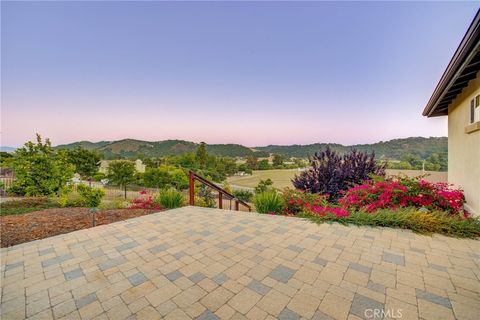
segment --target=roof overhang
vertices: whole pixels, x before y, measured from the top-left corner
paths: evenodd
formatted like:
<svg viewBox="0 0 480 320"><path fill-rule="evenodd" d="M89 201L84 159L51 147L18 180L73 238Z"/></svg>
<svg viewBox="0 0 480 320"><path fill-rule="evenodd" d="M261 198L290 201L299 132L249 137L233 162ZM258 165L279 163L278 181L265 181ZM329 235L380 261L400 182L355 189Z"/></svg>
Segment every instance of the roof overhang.
<svg viewBox="0 0 480 320"><path fill-rule="evenodd" d="M448 115L448 107L453 100L467 87L469 82L477 77L477 74L480 70L480 10L478 10L476 15L455 53L443 74L424 110L422 115L429 117Z"/></svg>

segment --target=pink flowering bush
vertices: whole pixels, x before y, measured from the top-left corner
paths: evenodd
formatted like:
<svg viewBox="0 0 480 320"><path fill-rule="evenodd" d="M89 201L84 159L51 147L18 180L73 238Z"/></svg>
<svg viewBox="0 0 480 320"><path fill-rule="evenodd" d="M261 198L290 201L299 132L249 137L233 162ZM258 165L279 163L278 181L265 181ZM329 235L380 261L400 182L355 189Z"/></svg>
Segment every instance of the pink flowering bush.
<svg viewBox="0 0 480 320"><path fill-rule="evenodd" d="M284 209L282 213L286 215L296 215L300 213L308 213L319 216L332 215L339 217L344 217L349 215L349 212L343 208L332 207L328 200L328 195L324 195L314 194L298 190L289 189L287 188L281 193L285 203Z"/></svg>
<svg viewBox="0 0 480 320"><path fill-rule="evenodd" d="M431 183L419 178L412 178L402 177L395 180L372 181L368 181L363 184L350 188L339 202L342 207L351 210L362 210L368 212L373 212L379 209L394 209L404 207L415 207L419 208L423 207L432 210L439 210L448 212L451 215L459 215L463 213L463 206L465 202L465 198L462 190L458 189L452 189L450 184L444 183Z"/></svg>
<svg viewBox="0 0 480 320"><path fill-rule="evenodd" d="M140 196L137 198L132 200L129 209L151 209L160 210L161 206L157 203L155 202L153 197L152 195L148 195L146 191L143 190L139 192Z"/></svg>

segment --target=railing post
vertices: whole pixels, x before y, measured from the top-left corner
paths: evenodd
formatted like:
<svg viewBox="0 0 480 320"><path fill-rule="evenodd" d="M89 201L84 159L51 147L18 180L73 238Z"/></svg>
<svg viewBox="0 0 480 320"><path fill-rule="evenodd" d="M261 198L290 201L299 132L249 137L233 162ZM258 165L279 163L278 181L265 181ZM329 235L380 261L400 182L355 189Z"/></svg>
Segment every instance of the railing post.
<svg viewBox="0 0 480 320"><path fill-rule="evenodd" d="M238 211L239 211L239 201L237 200L235 200L235 210Z"/></svg>
<svg viewBox="0 0 480 320"><path fill-rule="evenodd" d="M219 209L223 209L223 196L222 192L219 192L218 196L219 204Z"/></svg>
<svg viewBox="0 0 480 320"><path fill-rule="evenodd" d="M194 206L195 201L194 200L194 176L192 171L190 171L189 174L189 204L192 206Z"/></svg>

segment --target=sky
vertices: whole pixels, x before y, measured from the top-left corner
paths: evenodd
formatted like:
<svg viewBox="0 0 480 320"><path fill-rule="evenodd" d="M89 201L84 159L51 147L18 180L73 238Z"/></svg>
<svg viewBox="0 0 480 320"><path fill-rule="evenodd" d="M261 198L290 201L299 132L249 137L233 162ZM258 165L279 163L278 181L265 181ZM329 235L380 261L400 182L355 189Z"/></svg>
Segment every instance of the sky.
<svg viewBox="0 0 480 320"><path fill-rule="evenodd" d="M96 141L129 138L153 141L175 139L212 143L238 143L250 146L328 142L347 144L368 143L413 136L447 136L447 117L426 119L421 113L479 7L479 2L128 2L1 2L1 145L15 147L35 138L36 132L51 139L54 145L83 140Z"/></svg>

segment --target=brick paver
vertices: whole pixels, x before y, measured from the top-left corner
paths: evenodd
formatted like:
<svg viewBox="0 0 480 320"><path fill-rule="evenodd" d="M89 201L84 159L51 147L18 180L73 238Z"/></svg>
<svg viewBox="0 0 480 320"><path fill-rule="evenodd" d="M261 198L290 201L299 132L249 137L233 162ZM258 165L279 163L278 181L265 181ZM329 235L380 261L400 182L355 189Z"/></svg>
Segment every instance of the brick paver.
<svg viewBox="0 0 480 320"><path fill-rule="evenodd" d="M477 319L480 312L480 241L450 238L442 236L421 236L408 231L384 228L347 227L336 224L317 225L301 219L194 207L186 207L1 249L1 319L273 319Z"/></svg>

